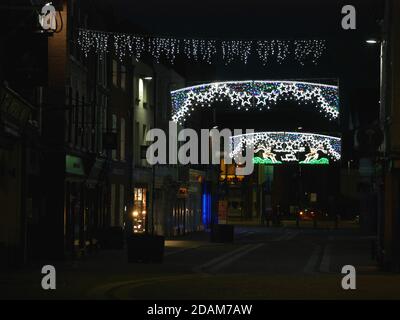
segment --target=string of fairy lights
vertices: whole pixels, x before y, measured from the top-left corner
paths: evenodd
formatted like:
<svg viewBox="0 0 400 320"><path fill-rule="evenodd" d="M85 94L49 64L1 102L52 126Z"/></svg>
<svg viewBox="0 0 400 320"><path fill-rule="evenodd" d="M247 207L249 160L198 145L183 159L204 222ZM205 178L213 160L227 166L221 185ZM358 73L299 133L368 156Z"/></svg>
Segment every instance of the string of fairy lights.
<svg viewBox="0 0 400 320"><path fill-rule="evenodd" d="M253 162L257 164L277 164L293 162L298 162L302 164L329 164L329 161L338 162L341 158L341 138L337 137L310 133L296 132L256 132L258 133L244 134L231 137L231 148L230 157L236 159L241 156L244 150L249 149L253 150L255 155Z"/></svg>
<svg viewBox="0 0 400 320"><path fill-rule="evenodd" d="M315 105L318 111L331 120L335 120L339 118L339 96L338 87L330 85L290 81L230 81L228 82L221 82L204 84L177 90L171 92L172 112L172 121L183 124L195 109L201 107L210 107L214 102L227 101L233 108L244 111L255 110L266 110L270 109L280 101L298 101L300 106L305 105Z"/></svg>
<svg viewBox="0 0 400 320"><path fill-rule="evenodd" d="M275 62L281 64L291 59L303 66L307 64L316 65L327 50L326 40L221 40L199 39L182 39L171 37L155 37L82 29L78 29L78 43L85 57L92 53L97 53L102 57L104 53L113 52L121 62L132 57L138 62L145 54L151 56L157 63L164 61L173 64L178 56L182 56L192 61L210 64L221 58L225 65L229 65L233 63L240 63L247 64L253 54L265 67Z"/></svg>

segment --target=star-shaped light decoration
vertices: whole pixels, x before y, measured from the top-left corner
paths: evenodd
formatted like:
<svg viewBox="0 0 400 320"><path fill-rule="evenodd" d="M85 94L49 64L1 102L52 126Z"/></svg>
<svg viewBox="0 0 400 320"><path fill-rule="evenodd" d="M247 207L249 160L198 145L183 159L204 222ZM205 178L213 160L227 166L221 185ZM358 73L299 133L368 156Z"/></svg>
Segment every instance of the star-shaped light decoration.
<svg viewBox="0 0 400 320"><path fill-rule="evenodd" d="M338 87L336 86L303 82L285 81L230 81L205 84L197 86L185 88L171 92L171 97L173 108L173 117L174 121L179 121L186 118L187 114L185 110L180 110L184 104L185 100L189 100L194 105L210 105L214 102L225 98L238 109L243 108L249 110L253 106L260 110L269 109L280 99L297 101L301 105L305 105L312 100L318 110L331 120L339 119L339 102Z"/></svg>

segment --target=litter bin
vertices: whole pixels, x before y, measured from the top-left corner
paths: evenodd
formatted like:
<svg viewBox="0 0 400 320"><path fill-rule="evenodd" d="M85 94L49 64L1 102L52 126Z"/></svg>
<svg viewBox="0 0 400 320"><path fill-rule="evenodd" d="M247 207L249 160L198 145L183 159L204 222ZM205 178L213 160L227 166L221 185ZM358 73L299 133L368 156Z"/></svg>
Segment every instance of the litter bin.
<svg viewBox="0 0 400 320"><path fill-rule="evenodd" d="M234 226L232 225L228 225L216 224L212 226L211 231L211 242L222 243L229 243L233 242L234 238Z"/></svg>
<svg viewBox="0 0 400 320"><path fill-rule="evenodd" d="M163 236L144 234L133 234L128 237L127 242L127 246L128 262L144 262L161 263L163 262L164 252L165 239Z"/></svg>

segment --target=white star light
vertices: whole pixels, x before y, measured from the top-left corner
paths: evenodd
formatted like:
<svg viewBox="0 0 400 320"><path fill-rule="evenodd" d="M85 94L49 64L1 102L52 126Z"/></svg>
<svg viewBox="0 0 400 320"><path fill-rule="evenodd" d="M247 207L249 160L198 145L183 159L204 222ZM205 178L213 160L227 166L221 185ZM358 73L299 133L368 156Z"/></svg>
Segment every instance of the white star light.
<svg viewBox="0 0 400 320"><path fill-rule="evenodd" d="M268 96L263 93L259 94L261 95L256 96L257 100L257 105L260 105L265 106L267 104Z"/></svg>
<svg viewBox="0 0 400 320"><path fill-rule="evenodd" d="M196 105L205 103L210 104L215 101L226 99L233 105L239 109L244 108L248 109L253 106L260 109L265 108L270 109L271 106L277 104L278 99L291 100L298 101L299 104L311 102L315 103L320 112L331 119L337 119L339 116L339 102L338 87L325 85L302 82L284 81L239 81L235 82L225 82L205 84L197 86L185 88L171 92L171 97L174 108L173 113L177 114L179 110L186 100L190 100L192 104ZM186 112L180 112L178 119L175 115L174 118L180 120L186 117Z"/></svg>
<svg viewBox="0 0 400 320"><path fill-rule="evenodd" d="M242 105L245 106L247 105L250 106L252 105L251 100L252 96L246 92L241 94L240 95L240 100Z"/></svg>
<svg viewBox="0 0 400 320"><path fill-rule="evenodd" d="M240 98L240 94L236 92L233 92L230 96L231 101L232 105L234 103L239 103Z"/></svg>

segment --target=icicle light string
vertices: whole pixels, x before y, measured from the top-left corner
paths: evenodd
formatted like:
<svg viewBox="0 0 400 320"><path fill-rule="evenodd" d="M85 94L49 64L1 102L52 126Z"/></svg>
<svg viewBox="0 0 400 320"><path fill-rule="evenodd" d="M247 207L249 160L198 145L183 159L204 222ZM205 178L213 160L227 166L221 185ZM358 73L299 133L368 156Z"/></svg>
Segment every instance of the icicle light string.
<svg viewBox="0 0 400 320"><path fill-rule="evenodd" d="M192 61L198 62L202 62L210 64L216 60L217 52L221 53L223 62L227 65L237 62L247 64L249 59L252 55L256 56L265 67L274 62L281 64L293 57L295 62L303 66L309 63L316 65L327 50L326 40L216 40L206 39L180 39L173 37L155 37L134 35L128 34L79 29L78 34L78 43L83 53L86 57L91 53L104 53L109 51L109 47L113 47L113 52L121 62L128 58L133 58L138 62L144 54L150 54L157 63L164 59L173 65L178 56L181 55Z"/></svg>

